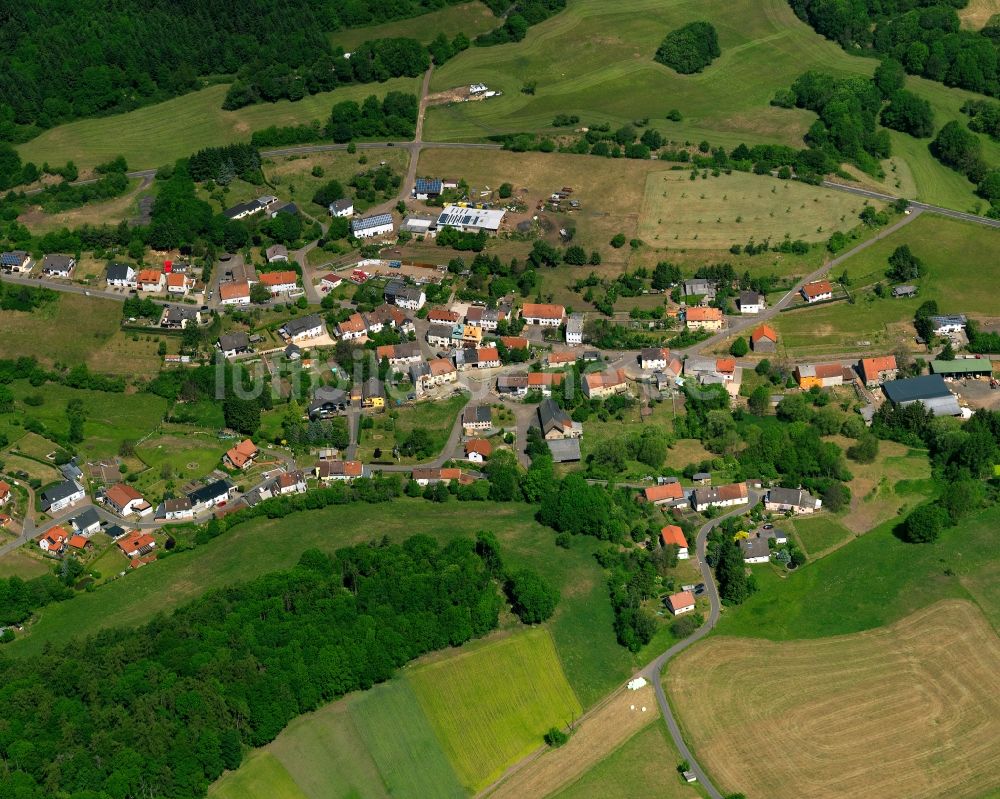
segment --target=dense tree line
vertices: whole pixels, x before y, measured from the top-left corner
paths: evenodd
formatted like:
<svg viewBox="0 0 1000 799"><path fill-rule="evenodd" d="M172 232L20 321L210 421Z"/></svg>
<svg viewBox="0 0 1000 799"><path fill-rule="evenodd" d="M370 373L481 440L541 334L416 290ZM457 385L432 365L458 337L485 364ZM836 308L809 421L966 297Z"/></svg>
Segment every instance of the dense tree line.
<svg viewBox="0 0 1000 799"><path fill-rule="evenodd" d="M33 658L0 662L0 698L5 708L1 751L7 767L0 779L0 794L22 797L201 796L224 769L239 766L243 746L261 746L274 738L292 718L353 690L364 689L391 677L395 670L425 652L461 644L495 629L502 600L492 575L470 539L458 539L442 547L428 536L416 536L399 545L384 542L338 550L333 556L309 549L295 568L211 593L139 629L106 631Z"/></svg>
<svg viewBox="0 0 1000 799"><path fill-rule="evenodd" d="M982 143L976 135L960 125L957 121L953 120L945 124L930 145L931 151L942 163L963 174L976 186L976 193L991 203L990 216L996 217L1000 216L1000 168L989 166L982 156Z"/></svg>
<svg viewBox="0 0 1000 799"><path fill-rule="evenodd" d="M966 6L966 0L867 0L790 0L793 11L821 34L836 41L851 52L858 48L895 59L911 74L993 96L1000 95L998 78L998 41L989 32L962 30L956 9Z"/></svg>
<svg viewBox="0 0 1000 799"><path fill-rule="evenodd" d="M28 619L33 611L52 602L61 601L74 595L72 589L54 574L45 574L28 580L13 576L0 581L0 625L11 625L21 623Z"/></svg>
<svg viewBox="0 0 1000 799"><path fill-rule="evenodd" d="M962 106L962 111L970 116L968 125L971 130L989 135L993 140L1000 140L1000 103L985 101L969 100Z"/></svg>
<svg viewBox="0 0 1000 799"><path fill-rule="evenodd" d="M369 45L357 66L330 47L327 32L415 16L458 0L397 0L389 4L372 0L353 0L349 3L314 3L307 0L250 0L237 4L208 0L190 0L180 12L171 0L126 0L113 4L91 0L66 5L55 0L40 0L30 5L15 5L7 9L0 35L0 140L23 141L45 128L79 117L123 112L203 87L207 76L234 75L243 70L257 72L237 82L264 98L273 92L322 91L329 81L340 82L344 67L364 80L379 80L385 69L397 69L394 58L410 58L411 47ZM420 74L412 71L428 61L427 50L417 43L413 62L397 74Z"/></svg>
<svg viewBox="0 0 1000 799"><path fill-rule="evenodd" d="M690 74L700 72L721 54L717 34L711 23L697 20L672 31L664 38L655 55L655 60L682 74Z"/></svg>
<svg viewBox="0 0 1000 799"><path fill-rule="evenodd" d="M496 29L479 35L474 40L475 46L486 47L520 41L526 36L529 27L542 22L565 8L567 0L489 0L486 4L497 16L506 15L504 23Z"/></svg>
<svg viewBox="0 0 1000 799"><path fill-rule="evenodd" d="M336 143L348 142L354 139L381 136L404 138L410 138L414 135L418 109L418 100L415 95L399 92L388 92L381 102L374 94L366 98L360 105L353 101L344 101L333 106L327 125L327 135Z"/></svg>
<svg viewBox="0 0 1000 799"><path fill-rule="evenodd" d="M227 185L236 178L256 184L261 182L261 158L258 150L253 144L238 143L224 146L204 148L190 156L187 167L191 178L198 183L210 179L221 185Z"/></svg>

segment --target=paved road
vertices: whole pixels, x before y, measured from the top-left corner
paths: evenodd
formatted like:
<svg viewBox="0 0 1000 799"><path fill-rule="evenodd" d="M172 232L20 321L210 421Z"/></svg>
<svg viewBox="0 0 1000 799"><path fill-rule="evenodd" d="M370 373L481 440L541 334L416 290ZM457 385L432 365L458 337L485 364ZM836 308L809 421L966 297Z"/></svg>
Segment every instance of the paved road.
<svg viewBox="0 0 1000 799"><path fill-rule="evenodd" d="M1000 220L991 219L973 214L954 210L909 199L909 207L961 220L996 228L1000 228ZM871 190L831 181L823 181L822 185L827 188L852 194L872 199L876 199L888 202L893 202L900 198Z"/></svg>
<svg viewBox="0 0 1000 799"><path fill-rule="evenodd" d="M683 759L688 761L690 769L697 777L699 782L712 799L723 799L723 796L710 780L696 760L684 740L679 726L674 716L662 686L662 669L669 660L706 636L714 627L719 619L721 606L717 588L714 577L706 559L706 543L709 532L725 518L746 514L759 500L760 496L751 491L749 504L734 510L703 525L698 534L696 547L700 570L710 604L710 613L704 624L690 636L672 646L642 669L640 674L653 684L659 706L672 738Z"/></svg>

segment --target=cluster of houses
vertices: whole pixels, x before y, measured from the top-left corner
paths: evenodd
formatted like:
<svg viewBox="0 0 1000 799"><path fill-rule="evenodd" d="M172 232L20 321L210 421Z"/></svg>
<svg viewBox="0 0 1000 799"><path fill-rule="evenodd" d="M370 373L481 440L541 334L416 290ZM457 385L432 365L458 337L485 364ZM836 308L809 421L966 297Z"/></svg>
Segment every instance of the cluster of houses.
<svg viewBox="0 0 1000 799"><path fill-rule="evenodd" d="M433 215L411 214L404 218L399 230L417 236L434 238L441 229L449 228L466 233L484 233L495 235L500 231L505 215L505 210L477 206L467 203L446 204L441 211ZM351 235L358 239L390 239L396 234L395 220L390 212L354 217L354 205L345 199L330 204L329 211L332 216L351 218ZM456 184L436 178L418 178L413 189L413 198L420 200L433 200L439 198L445 189Z"/></svg>
<svg viewBox="0 0 1000 799"><path fill-rule="evenodd" d="M21 250L0 252L0 271L7 274L29 274L35 266L35 261L28 252ZM42 276L53 278L70 278L76 266L76 260L73 256L64 254L46 254L42 262Z"/></svg>
<svg viewBox="0 0 1000 799"><path fill-rule="evenodd" d="M663 478L658 485L647 487L639 494L638 499L663 508L679 508L687 506L698 512L735 507L750 503L749 485L745 481L715 486L705 484L711 482L711 475L706 473L694 474L693 481L701 484L686 490L676 478ZM797 514L812 514L821 507L822 502L803 489L776 488L769 488L764 497L764 508L771 512Z"/></svg>
<svg viewBox="0 0 1000 799"><path fill-rule="evenodd" d="M231 220L241 220L260 214L264 214L272 218L281 213L298 214L298 207L293 203L283 201L272 195L264 195L258 198L237 204L225 210L224 215Z"/></svg>
<svg viewBox="0 0 1000 799"><path fill-rule="evenodd" d="M165 261L162 269L158 268L137 268L132 264L126 262L112 261L106 265L105 279L108 287L134 290L148 294L165 294L169 296L184 297L195 288L196 282L191 265L187 262Z"/></svg>

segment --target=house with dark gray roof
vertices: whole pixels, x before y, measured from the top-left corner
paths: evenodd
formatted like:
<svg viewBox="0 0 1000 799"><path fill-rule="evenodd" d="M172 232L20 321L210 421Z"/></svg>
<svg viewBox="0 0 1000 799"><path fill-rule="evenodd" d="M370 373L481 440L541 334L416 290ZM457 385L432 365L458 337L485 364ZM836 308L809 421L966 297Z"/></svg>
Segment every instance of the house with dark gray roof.
<svg viewBox="0 0 1000 799"><path fill-rule="evenodd" d="M166 329L184 329L190 324L199 325L201 321L200 311L195 307L179 305L172 305L165 310L161 319L160 326Z"/></svg>
<svg viewBox="0 0 1000 799"><path fill-rule="evenodd" d="M231 358L237 355L248 353L252 351L248 334L244 331L220 335L216 345L226 358Z"/></svg>
<svg viewBox="0 0 1000 799"><path fill-rule="evenodd" d="M106 268L106 281L108 286L123 288L133 288L137 285L136 272L132 265L124 262L109 262Z"/></svg>
<svg viewBox="0 0 1000 799"><path fill-rule="evenodd" d="M88 536L99 531L101 526L101 519L94 507L88 507L81 512L70 519L70 523L76 532L81 535Z"/></svg>
<svg viewBox="0 0 1000 799"><path fill-rule="evenodd" d="M579 438L583 433L582 423L574 422L566 411L558 406L552 398L546 398L539 405L537 411L539 422L539 426L543 436L547 440L554 440L566 438Z"/></svg>
<svg viewBox="0 0 1000 799"><path fill-rule="evenodd" d="M76 260L72 256L61 254L48 254L43 258L42 271L44 275L55 277L70 277L76 265Z"/></svg>
<svg viewBox="0 0 1000 799"><path fill-rule="evenodd" d="M313 393L313 397L308 407L308 414L311 420L323 419L346 411L350 403L347 393L343 389L327 386L318 386Z"/></svg>
<svg viewBox="0 0 1000 799"><path fill-rule="evenodd" d="M821 507L822 501L814 497L807 491L803 489L796 489L777 487L769 489L765 499L765 507L768 511L781 513L790 512L796 514L812 514Z"/></svg>
<svg viewBox="0 0 1000 799"><path fill-rule="evenodd" d="M293 342L303 339L315 338L324 334L326 330L323 318L317 314L311 314L306 316L293 318L287 322L280 328L280 332Z"/></svg>
<svg viewBox="0 0 1000 799"><path fill-rule="evenodd" d="M54 514L85 498L86 492L80 484L72 480L67 480L43 491L41 495L41 505L44 512Z"/></svg>
<svg viewBox="0 0 1000 799"><path fill-rule="evenodd" d="M555 463L579 462L581 459L581 447L579 438L566 438L562 439L553 439L546 442Z"/></svg>
<svg viewBox="0 0 1000 799"><path fill-rule="evenodd" d="M189 493L187 497L195 513L210 509L226 502L234 488L228 481L223 479L201 487Z"/></svg>
<svg viewBox="0 0 1000 799"><path fill-rule="evenodd" d="M463 414L463 427L466 433L472 432L489 430L492 426L492 413L490 405L476 405L467 407Z"/></svg>

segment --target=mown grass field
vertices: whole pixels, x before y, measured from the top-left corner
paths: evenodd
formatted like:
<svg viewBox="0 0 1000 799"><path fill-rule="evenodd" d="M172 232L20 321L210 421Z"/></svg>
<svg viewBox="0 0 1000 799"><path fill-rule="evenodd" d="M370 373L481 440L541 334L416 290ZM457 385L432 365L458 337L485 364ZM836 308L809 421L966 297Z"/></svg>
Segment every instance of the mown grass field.
<svg viewBox="0 0 1000 799"><path fill-rule="evenodd" d="M13 550L0 558L0 579L14 576L27 580L49 573L52 565L37 557L32 557L20 550Z"/></svg>
<svg viewBox="0 0 1000 799"><path fill-rule="evenodd" d="M168 480L174 480L179 486L187 481L204 477L214 470L222 466L221 457L233 442L220 440L212 434L201 431L194 433L179 427L171 427L159 435L148 439L136 449L136 456L149 468L141 474L137 487L156 496L161 495Z"/></svg>
<svg viewBox="0 0 1000 799"><path fill-rule="evenodd" d="M599 0L576 0L563 12L530 30L522 42L501 47L469 49L434 72L431 91L440 91L480 80L503 92L503 96L478 103L463 103L429 109L425 131L428 138L461 141L494 134L546 129L556 113L576 113L584 124L605 121L617 126L645 117L673 141L707 141L730 148L739 143L771 142L799 146L814 116L801 110L772 108L769 104L777 89L787 87L805 70L815 69L840 75L871 75L876 61L850 55L796 18L785 0L710 0L696 4L687 0L628 0L610 5ZM652 61L657 46L668 31L694 20L709 20L718 31L722 55L701 74L682 76ZM911 140L898 148L900 156L912 168L918 199L966 208L975 203L971 183L932 160L924 141ZM971 94L911 77L907 86L933 103L938 127L958 115L958 108ZM1000 161L1000 147L980 136L990 161ZM685 115L682 122L669 122L663 117L673 107ZM521 94L520 88L529 80L537 83L534 95Z"/></svg>
<svg viewBox="0 0 1000 799"><path fill-rule="evenodd" d="M407 677L428 720L463 785L472 793L490 784L509 765L539 747L544 733L553 726L564 728L583 712L564 674L552 639L546 630L534 628L408 671Z"/></svg>
<svg viewBox="0 0 1000 799"><path fill-rule="evenodd" d="M792 525L801 544L809 557L814 558L820 556L829 550L849 540L854 535L840 521L826 514L815 516L807 516L796 518L792 521Z"/></svg>
<svg viewBox="0 0 1000 799"><path fill-rule="evenodd" d="M121 305L115 301L61 293L57 299L31 312L7 311L0 313L0 358L31 356L48 365L60 364L73 365L87 361L94 351L107 343L119 328Z"/></svg>
<svg viewBox="0 0 1000 799"><path fill-rule="evenodd" d="M409 433L418 427L426 430L433 444L434 457L441 452L447 442L459 412L469 400L465 393L442 400L424 401L411 406L392 409L372 416L374 427L360 431L358 458L366 463L372 460L392 461L392 451L396 442L404 440ZM414 463L430 459L425 457L415 458L401 458L400 463ZM375 448L382 450L378 459L374 457ZM395 419L390 417L390 413L398 414Z"/></svg>
<svg viewBox="0 0 1000 799"><path fill-rule="evenodd" d="M905 245L925 264L926 274L918 280L910 281L920 289L920 300L936 299L943 313L963 313L980 316L996 316L997 308L994 296L983 287L1000 285L1000 231L974 224L930 215L922 215L910 223L849 259L844 266L854 289L871 286L878 282L889 285L885 274L890 256L897 247ZM889 299L875 301L874 307L885 306L892 307L902 301Z"/></svg>
<svg viewBox="0 0 1000 799"><path fill-rule="evenodd" d="M76 121L50 130L18 148L22 159L40 164L45 161L60 163L72 158L81 169L87 169L122 154L132 170L159 167L205 147L249 140L252 131L273 125L290 125L326 119L333 104L350 99L359 101L371 94L382 96L389 91L419 92L420 79L398 78L379 84L349 85L331 92L312 95L294 103L288 101L250 106L236 111L224 111L221 107L228 85L218 85L121 115Z"/></svg>
<svg viewBox="0 0 1000 799"><path fill-rule="evenodd" d="M636 733L610 755L595 765L582 776L566 788L553 795L552 799L602 799L618 795L626 785L630 799L692 799L706 795L698 784L686 784L674 767L681 761L662 721L657 720Z"/></svg>
<svg viewBox="0 0 1000 799"><path fill-rule="evenodd" d="M178 337L165 336L161 337L141 334L137 335L118 330L100 347L92 351L85 361L91 370L104 374L118 375L128 378L154 378L163 366L163 357L159 355L159 344L161 340L166 342L168 354L175 354L179 351L180 341Z"/></svg>
<svg viewBox="0 0 1000 799"><path fill-rule="evenodd" d="M862 199L849 194L770 177L737 172L705 180L691 181L689 171L651 172L647 177L638 234L643 241L655 247L727 250L733 243L744 244L751 239L760 242L768 238L776 244L786 237L811 242L825 241L836 230L847 230L858 225L858 216L865 204Z"/></svg>
<svg viewBox="0 0 1000 799"><path fill-rule="evenodd" d="M308 796L301 791L278 759L266 751L259 751L251 754L238 771L228 773L212 786L208 795L214 799L308 799Z"/></svg>
<svg viewBox="0 0 1000 799"><path fill-rule="evenodd" d="M377 25L349 29L331 33L329 38L333 46L342 46L348 53L365 41L384 38L405 37L415 38L427 44L441 31L450 39L461 32L471 39L479 33L493 29L502 23L479 1L447 6L411 19L396 20Z"/></svg>
<svg viewBox="0 0 1000 799"><path fill-rule="evenodd" d="M777 578L769 569L756 572L761 590L739 607L725 610L717 628L720 634L782 641L849 634L890 624L937 601L956 598L976 602L996 629L1000 629L1000 593L990 580L997 576L995 531L1000 520L1000 509L993 507L963 520L958 526L947 529L935 543L916 546L904 543L891 533L897 521L893 519L822 558L789 575Z"/></svg>
<svg viewBox="0 0 1000 799"><path fill-rule="evenodd" d="M846 636L777 643L716 635L683 653L671 663L664 684L684 723L689 741L721 789L743 791L749 799L840 799L844 797L878 796L887 799L936 799L943 796L976 799L1000 787L1000 639L979 608L967 601L946 600L924 608L887 627Z"/></svg>

